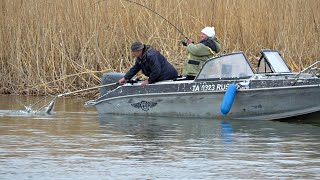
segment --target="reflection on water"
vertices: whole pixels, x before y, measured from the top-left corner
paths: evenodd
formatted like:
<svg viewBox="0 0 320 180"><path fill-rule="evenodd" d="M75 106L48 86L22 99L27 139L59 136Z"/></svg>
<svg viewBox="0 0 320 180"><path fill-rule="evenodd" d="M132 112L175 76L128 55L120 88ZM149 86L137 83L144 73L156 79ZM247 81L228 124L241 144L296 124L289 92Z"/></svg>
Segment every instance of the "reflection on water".
<svg viewBox="0 0 320 180"><path fill-rule="evenodd" d="M244 121L236 120L226 121L214 119L198 119L103 115L98 115L94 109L87 109L82 106L86 99L57 99L55 107L55 111L52 115L40 114L16 114L12 113L22 107L14 98L18 98L20 102L31 104L37 100L29 97L0 97L0 165L0 179L319 179L320 161L319 147L320 143L320 120L319 116L278 121Z"/></svg>
<svg viewBox="0 0 320 180"><path fill-rule="evenodd" d="M222 121L221 124L221 132L222 132L221 134L222 138L225 143L229 143L233 141L233 136L234 134L232 124L228 122L224 121Z"/></svg>

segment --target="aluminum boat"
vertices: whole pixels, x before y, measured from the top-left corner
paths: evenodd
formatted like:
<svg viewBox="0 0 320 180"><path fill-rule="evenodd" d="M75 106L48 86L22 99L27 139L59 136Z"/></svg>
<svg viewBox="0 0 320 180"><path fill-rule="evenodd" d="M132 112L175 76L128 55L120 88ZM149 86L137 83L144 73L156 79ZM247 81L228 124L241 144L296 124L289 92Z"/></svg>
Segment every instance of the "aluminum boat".
<svg viewBox="0 0 320 180"><path fill-rule="evenodd" d="M205 62L195 80L187 80L182 77L174 80L163 81L148 85L144 87L141 86L142 81L133 82L129 82L121 86L117 86L105 94L101 95L97 99L86 102L84 106L93 106L97 109L98 113L102 113L155 116L180 117L214 118L227 119L267 120L291 117L320 111L320 80L319 67L320 61L317 61L299 72L292 72L280 53L276 50L263 49L256 69L254 69L243 52L235 52L221 55L210 59Z"/></svg>

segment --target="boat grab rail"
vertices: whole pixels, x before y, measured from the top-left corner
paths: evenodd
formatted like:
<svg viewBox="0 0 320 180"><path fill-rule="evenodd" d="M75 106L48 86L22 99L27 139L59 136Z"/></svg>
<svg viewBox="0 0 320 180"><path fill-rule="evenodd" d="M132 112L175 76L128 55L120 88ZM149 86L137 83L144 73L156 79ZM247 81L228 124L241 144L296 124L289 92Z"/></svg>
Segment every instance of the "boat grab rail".
<svg viewBox="0 0 320 180"><path fill-rule="evenodd" d="M309 73L310 71L312 75L318 77L319 77L315 72L319 69L318 67L314 68L314 66L320 63L320 61L316 61L316 62L307 67L302 70L295 76L293 77L296 78L295 81L290 85L294 86L299 79L299 78L301 74L302 73L308 70L310 70Z"/></svg>
<svg viewBox="0 0 320 180"><path fill-rule="evenodd" d="M299 77L301 74L302 73L308 70L311 70L312 74L314 74L316 77L316 74L314 73L317 69L318 70L320 69L318 67L314 68L315 65L320 64L320 61L316 61L316 62L305 68L298 73L295 77L295 78L299 78Z"/></svg>

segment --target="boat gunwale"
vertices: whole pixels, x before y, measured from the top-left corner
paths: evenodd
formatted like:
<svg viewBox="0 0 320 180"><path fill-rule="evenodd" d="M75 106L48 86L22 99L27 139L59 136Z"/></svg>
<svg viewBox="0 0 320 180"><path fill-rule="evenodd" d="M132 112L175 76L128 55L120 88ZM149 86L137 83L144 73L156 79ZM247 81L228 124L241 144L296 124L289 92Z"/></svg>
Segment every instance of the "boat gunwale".
<svg viewBox="0 0 320 180"><path fill-rule="evenodd" d="M170 95L180 94L178 95L185 94L199 94L218 93L223 93L227 91L225 90L217 90L215 91L197 91L179 92L173 92L157 93L139 94L134 94L122 96L118 96L109 98L105 98L101 100L97 101L95 101L92 105L94 106L103 102L118 99L132 97L151 96L157 95L159 96ZM320 87L320 84L315 84L311 85L307 85L293 86L275 87L260 88L246 89L237 89L237 91L242 92L258 91L275 90L292 89L303 88L307 88Z"/></svg>

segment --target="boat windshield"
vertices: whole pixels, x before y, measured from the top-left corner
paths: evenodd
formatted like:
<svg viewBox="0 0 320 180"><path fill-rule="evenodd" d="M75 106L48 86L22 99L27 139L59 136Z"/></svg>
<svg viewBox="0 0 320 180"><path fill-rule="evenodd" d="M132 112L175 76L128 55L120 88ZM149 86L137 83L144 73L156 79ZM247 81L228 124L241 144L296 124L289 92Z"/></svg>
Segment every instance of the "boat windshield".
<svg viewBox="0 0 320 180"><path fill-rule="evenodd" d="M233 53L224 55L210 59L206 62L198 75L196 79L198 80L205 79L227 79L240 78L244 78L251 77L254 73L245 56L242 52L236 52L238 53Z"/></svg>
<svg viewBox="0 0 320 180"><path fill-rule="evenodd" d="M287 65L284 61L279 52L274 50L262 50L261 53L263 58L266 58L264 59L260 59L261 63L258 64L260 65L258 68L258 73L261 72L268 72L272 71L274 73L290 73L291 71ZM269 68L269 70L266 70L265 67L264 63L262 63L263 60L268 62Z"/></svg>

